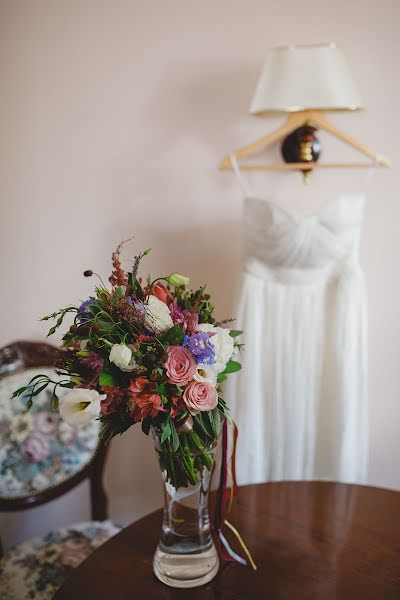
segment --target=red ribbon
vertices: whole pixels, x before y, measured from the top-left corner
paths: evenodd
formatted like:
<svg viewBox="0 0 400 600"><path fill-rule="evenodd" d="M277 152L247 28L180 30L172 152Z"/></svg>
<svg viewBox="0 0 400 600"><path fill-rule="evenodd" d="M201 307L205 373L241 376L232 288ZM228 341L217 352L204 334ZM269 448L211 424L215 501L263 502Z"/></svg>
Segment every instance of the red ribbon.
<svg viewBox="0 0 400 600"><path fill-rule="evenodd" d="M238 429L232 420L233 435L232 444L232 454L228 461L228 423L225 417L222 428L222 452L220 478L216 496L216 502L214 514L213 529L216 535L216 545L221 559L227 562L245 562L232 551L222 532L226 516L229 512L231 507L230 497L235 495L237 490L236 475L236 448L238 433ZM232 487L230 492L227 485L228 477L228 466L229 462L231 463Z"/></svg>

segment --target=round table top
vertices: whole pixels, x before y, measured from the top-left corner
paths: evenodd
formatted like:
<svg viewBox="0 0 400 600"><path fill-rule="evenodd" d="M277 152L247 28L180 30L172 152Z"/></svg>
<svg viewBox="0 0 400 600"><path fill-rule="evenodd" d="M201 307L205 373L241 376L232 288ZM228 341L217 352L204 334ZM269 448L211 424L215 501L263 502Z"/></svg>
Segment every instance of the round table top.
<svg viewBox="0 0 400 600"><path fill-rule="evenodd" d="M242 598L281 600L348 600L360 599L367 600L400 600L400 493L371 487L323 482L280 482L240 487L229 520L237 527L251 551L258 568L256 572L238 564L224 564L213 581L202 587L187 590L170 588L158 581L152 572L152 559L160 535L162 514L159 510L128 526L98 549L74 571L53 598L57 600L76 598L103 600L141 599L152 600L191 599L230 600ZM237 544L227 532L232 546L240 552Z"/></svg>

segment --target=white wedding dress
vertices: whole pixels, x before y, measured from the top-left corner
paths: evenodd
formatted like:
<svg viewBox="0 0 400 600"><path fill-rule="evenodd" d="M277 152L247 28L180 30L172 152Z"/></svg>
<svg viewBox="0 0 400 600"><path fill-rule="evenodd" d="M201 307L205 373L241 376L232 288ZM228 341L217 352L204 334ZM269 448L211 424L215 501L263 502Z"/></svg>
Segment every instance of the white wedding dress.
<svg viewBox="0 0 400 600"><path fill-rule="evenodd" d="M245 246L244 271L237 313L237 328L245 331L240 339L245 346L241 356L242 370L227 383L226 397L239 430L237 454L237 478L239 484L292 479L296 480L325 479L349 482L366 482L368 454L368 431L366 325L366 293L363 274L358 261L358 251L364 204L364 194L343 195L322 207L318 213L304 216L284 209L265 198L256 197L250 193L234 159L234 168L244 190L244 228Z"/></svg>

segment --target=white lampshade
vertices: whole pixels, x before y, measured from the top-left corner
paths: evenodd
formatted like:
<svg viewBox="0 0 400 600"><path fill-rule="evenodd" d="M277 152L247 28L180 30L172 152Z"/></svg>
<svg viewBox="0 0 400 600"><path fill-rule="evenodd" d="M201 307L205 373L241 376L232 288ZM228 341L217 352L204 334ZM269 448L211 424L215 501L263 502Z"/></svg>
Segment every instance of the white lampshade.
<svg viewBox="0 0 400 600"><path fill-rule="evenodd" d="M268 112L292 112L304 110L355 110L363 107L361 97L352 75L350 68L343 51L334 44L320 44L316 45L286 46L272 48L268 52L260 79L250 107L250 114L258 115Z"/></svg>

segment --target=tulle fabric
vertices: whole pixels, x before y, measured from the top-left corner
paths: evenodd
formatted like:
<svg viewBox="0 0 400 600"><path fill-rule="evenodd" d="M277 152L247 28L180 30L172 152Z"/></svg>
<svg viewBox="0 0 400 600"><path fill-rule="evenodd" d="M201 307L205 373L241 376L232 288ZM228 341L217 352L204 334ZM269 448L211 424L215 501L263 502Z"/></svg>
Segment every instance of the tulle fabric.
<svg viewBox="0 0 400 600"><path fill-rule="evenodd" d="M303 216L286 211L264 198L246 197L244 207L245 264L237 310L237 327L245 332L242 337L245 348L241 356L242 371L227 383L226 397L239 430L237 461L237 477L240 484L277 480L330 479L349 482L365 482L367 474L368 452L367 359L366 346L366 295L364 277L358 261L358 250L364 203L364 195L342 196L323 207L319 213Z"/></svg>

